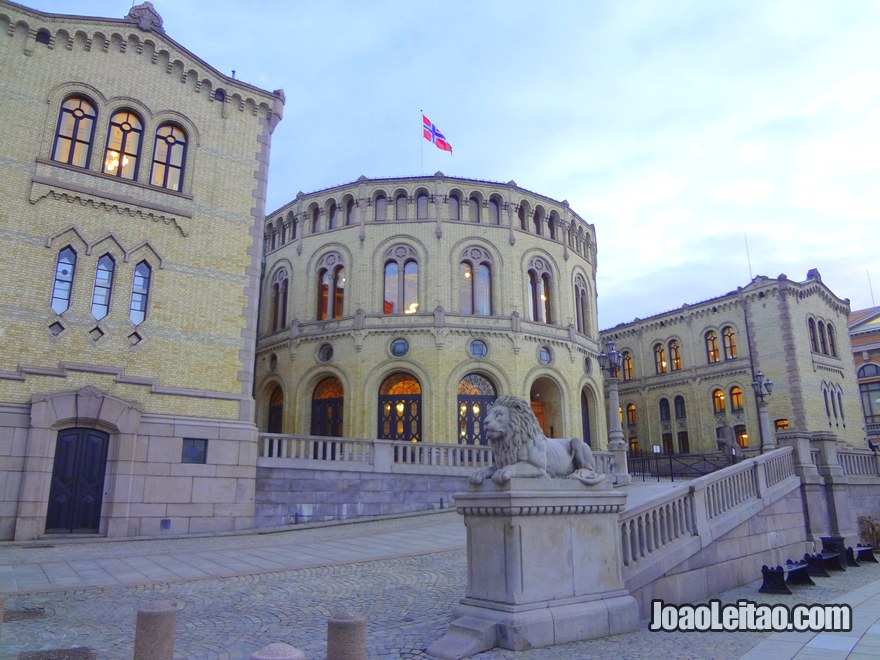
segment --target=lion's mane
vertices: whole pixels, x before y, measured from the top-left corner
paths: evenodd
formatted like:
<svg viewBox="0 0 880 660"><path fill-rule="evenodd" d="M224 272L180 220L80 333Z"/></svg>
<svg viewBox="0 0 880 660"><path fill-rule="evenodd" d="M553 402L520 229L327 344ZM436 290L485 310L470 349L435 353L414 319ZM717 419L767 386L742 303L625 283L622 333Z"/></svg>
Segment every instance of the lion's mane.
<svg viewBox="0 0 880 660"><path fill-rule="evenodd" d="M517 463L519 459L520 449L524 446L534 445L545 441L545 437L531 408L525 400L514 396L502 395L497 398L491 407L502 406L507 407L509 414L509 428L502 438L491 441L495 459L496 466L500 468Z"/></svg>

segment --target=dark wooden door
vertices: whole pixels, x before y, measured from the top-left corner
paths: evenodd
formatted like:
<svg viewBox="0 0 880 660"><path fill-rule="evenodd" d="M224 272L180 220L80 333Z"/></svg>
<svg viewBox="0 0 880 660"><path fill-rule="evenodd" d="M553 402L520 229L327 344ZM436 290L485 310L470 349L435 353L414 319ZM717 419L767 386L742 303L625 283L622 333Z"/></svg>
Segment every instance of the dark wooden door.
<svg viewBox="0 0 880 660"><path fill-rule="evenodd" d="M56 447L46 522L46 533L97 533L99 528L109 437L107 433L92 429L68 429L59 432Z"/></svg>

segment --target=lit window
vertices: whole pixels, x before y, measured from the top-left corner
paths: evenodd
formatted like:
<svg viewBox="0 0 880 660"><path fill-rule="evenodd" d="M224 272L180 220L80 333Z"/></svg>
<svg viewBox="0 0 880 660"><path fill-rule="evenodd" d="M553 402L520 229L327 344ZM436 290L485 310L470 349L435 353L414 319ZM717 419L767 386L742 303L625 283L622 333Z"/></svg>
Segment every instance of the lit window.
<svg viewBox="0 0 880 660"><path fill-rule="evenodd" d="M789 421L786 419L778 419L774 421L775 430L779 431L782 430L787 430L789 427Z"/></svg>
<svg viewBox="0 0 880 660"><path fill-rule="evenodd" d="M682 366L680 342L674 339L669 342L668 346L669 350L671 371L676 371L681 370Z"/></svg>
<svg viewBox="0 0 880 660"><path fill-rule="evenodd" d="M626 409L627 423L633 426L637 424L637 414L636 407L633 403L628 404Z"/></svg>
<svg viewBox="0 0 880 660"><path fill-rule="evenodd" d="M730 397L731 407L732 411L737 412L743 410L743 392L741 388L735 386L730 389Z"/></svg>
<svg viewBox="0 0 880 660"><path fill-rule="evenodd" d="M629 440L630 453L633 455L637 455L639 452L639 442L637 437L630 437Z"/></svg>
<svg viewBox="0 0 880 660"><path fill-rule="evenodd" d="M724 354L725 360L729 360L737 357L736 337L733 328L728 326L723 329L722 334L723 338Z"/></svg>
<svg viewBox="0 0 880 660"><path fill-rule="evenodd" d="M130 111L122 110L114 114L111 118L103 166L104 173L131 180L136 180L138 163L142 138L142 124L140 118Z"/></svg>
<svg viewBox="0 0 880 660"><path fill-rule="evenodd" d="M165 124L157 128L151 178L152 185L175 191L181 191L183 186L187 140L186 133L180 128L171 124Z"/></svg>
<svg viewBox="0 0 880 660"><path fill-rule="evenodd" d="M415 314L419 311L418 288L418 273L419 269L415 250L409 246L400 245L390 248L386 253L384 271L383 304L383 314Z"/></svg>
<svg viewBox="0 0 880 660"><path fill-rule="evenodd" d="M51 307L57 314L61 314L69 308L77 256L75 251L69 246L60 251L57 261L51 303Z"/></svg>
<svg viewBox="0 0 880 660"><path fill-rule="evenodd" d="M718 343L718 337L716 331L708 331L705 335L705 340L707 355L707 359L710 364L719 362L720 359Z"/></svg>
<svg viewBox="0 0 880 660"><path fill-rule="evenodd" d="M749 437L745 425L736 425L734 428L734 432L739 446L745 448L749 447Z"/></svg>
<svg viewBox="0 0 880 660"><path fill-rule="evenodd" d="M481 248L470 248L464 252L460 266L460 298L462 314L491 315L491 263L489 254Z"/></svg>
<svg viewBox="0 0 880 660"><path fill-rule="evenodd" d="M138 325L145 320L149 295L151 275L151 268L146 261L142 261L136 266L133 279L131 303L130 308L130 320L134 325Z"/></svg>
<svg viewBox="0 0 880 660"><path fill-rule="evenodd" d="M654 346L655 368L657 374L663 374L667 373L667 364L665 356L665 350L662 344L659 343Z"/></svg>
<svg viewBox="0 0 880 660"><path fill-rule="evenodd" d="M101 320L108 314L112 288L113 277L115 266L115 262L109 254L105 254L99 260L97 265L91 310L92 314L96 320Z"/></svg>
<svg viewBox="0 0 880 660"><path fill-rule="evenodd" d="M633 360L631 352L627 351L622 352L623 368L623 377L624 381L628 381L633 380Z"/></svg>
<svg viewBox="0 0 880 660"><path fill-rule="evenodd" d="M80 167L88 167L97 114L94 105L84 97L72 96L64 101L61 108L52 156L52 160Z"/></svg>
<svg viewBox="0 0 880 660"><path fill-rule="evenodd" d="M532 260L528 273L528 288L529 320L548 324L552 323L551 310L551 280L549 266L541 259L537 258Z"/></svg>
<svg viewBox="0 0 880 660"><path fill-rule="evenodd" d="M345 269L341 262L341 258L336 252L323 256L318 265L318 301L317 320L325 320L331 318L339 318L343 317L344 295L346 283Z"/></svg>
<svg viewBox="0 0 880 660"><path fill-rule="evenodd" d="M726 410L726 405L725 396L723 391L719 389L712 392L713 408L715 413L724 413Z"/></svg>

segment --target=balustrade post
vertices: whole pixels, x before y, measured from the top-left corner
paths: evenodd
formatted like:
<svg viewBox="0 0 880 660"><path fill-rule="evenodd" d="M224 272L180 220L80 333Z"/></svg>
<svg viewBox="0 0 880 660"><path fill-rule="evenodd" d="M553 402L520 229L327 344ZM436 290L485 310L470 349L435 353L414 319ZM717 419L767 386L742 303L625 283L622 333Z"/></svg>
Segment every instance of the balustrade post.
<svg viewBox="0 0 880 660"><path fill-rule="evenodd" d="M393 442L386 440L373 440L373 467L375 472L381 472L390 473L394 462L393 449Z"/></svg>
<svg viewBox="0 0 880 660"><path fill-rule="evenodd" d="M692 511L694 527L693 531L694 535L701 535L709 529L709 514L707 505L706 486L695 487L690 485L689 489Z"/></svg>
<svg viewBox="0 0 880 660"><path fill-rule="evenodd" d="M766 461L756 462L754 466L754 480L756 488L756 494L757 498L762 499L769 488L767 469Z"/></svg>

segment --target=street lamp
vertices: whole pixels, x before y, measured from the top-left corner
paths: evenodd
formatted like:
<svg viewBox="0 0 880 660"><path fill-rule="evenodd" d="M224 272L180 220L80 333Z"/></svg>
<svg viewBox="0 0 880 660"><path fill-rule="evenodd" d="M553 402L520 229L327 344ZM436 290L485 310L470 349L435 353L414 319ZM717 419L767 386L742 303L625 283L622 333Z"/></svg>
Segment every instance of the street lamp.
<svg viewBox="0 0 880 660"><path fill-rule="evenodd" d="M603 351L597 357L600 369L607 377L609 400L609 418L608 449L614 454L614 472L617 484L622 485L630 482L627 463L627 448L621 426L619 395L618 389L619 375L623 360L622 355L617 351L613 340L606 340Z"/></svg>
<svg viewBox="0 0 880 660"><path fill-rule="evenodd" d="M761 453L775 449L770 425L766 399L772 394L773 384L770 378L766 379L763 373L759 371L754 375L754 379L751 385L756 398L758 408L759 426L761 438Z"/></svg>

